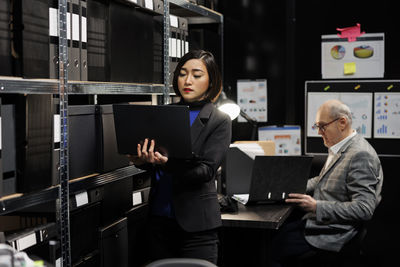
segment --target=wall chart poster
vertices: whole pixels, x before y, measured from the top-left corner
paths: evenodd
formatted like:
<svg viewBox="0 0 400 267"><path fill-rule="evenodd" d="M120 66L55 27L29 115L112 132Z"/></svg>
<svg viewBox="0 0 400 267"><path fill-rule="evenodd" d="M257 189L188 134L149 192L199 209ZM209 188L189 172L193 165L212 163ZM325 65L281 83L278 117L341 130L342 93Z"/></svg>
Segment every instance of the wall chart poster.
<svg viewBox="0 0 400 267"><path fill-rule="evenodd" d="M237 102L241 109L243 111L252 118L259 122L267 122L267 80L263 79L258 80L237 80ZM246 120L241 116L238 117L238 122L246 122Z"/></svg>
<svg viewBox="0 0 400 267"><path fill-rule="evenodd" d="M374 138L400 138L400 93L391 93L375 93L374 121Z"/></svg>
<svg viewBox="0 0 400 267"><path fill-rule="evenodd" d="M319 136L317 129L313 129L312 127L315 122L316 114L320 106L326 101L332 99L336 99L341 101L347 105L351 109L352 113L352 127L361 135L366 138L371 138L372 134L372 111L373 107L372 100L372 93L341 93L337 92L323 93L315 92L317 93L308 93L308 97L307 124L307 136L311 137L315 137Z"/></svg>

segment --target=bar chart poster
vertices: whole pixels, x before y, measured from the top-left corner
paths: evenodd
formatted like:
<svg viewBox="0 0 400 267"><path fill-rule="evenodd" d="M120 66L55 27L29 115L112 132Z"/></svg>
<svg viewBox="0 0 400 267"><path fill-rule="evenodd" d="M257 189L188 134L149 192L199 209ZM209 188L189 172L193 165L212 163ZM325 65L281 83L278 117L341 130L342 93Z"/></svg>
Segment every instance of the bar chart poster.
<svg viewBox="0 0 400 267"><path fill-rule="evenodd" d="M400 138L400 93L391 93L375 93L375 99L374 122L374 138Z"/></svg>

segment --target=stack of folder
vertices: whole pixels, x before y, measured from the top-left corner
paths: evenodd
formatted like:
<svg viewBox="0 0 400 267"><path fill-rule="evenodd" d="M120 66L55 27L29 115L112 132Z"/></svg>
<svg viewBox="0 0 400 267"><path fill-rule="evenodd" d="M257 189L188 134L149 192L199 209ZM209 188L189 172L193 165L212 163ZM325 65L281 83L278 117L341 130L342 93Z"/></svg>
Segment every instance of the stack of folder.
<svg viewBox="0 0 400 267"><path fill-rule="evenodd" d="M170 85L173 81L173 73L181 57L189 51L188 28L188 23L187 19L173 15L170 15L170 30L169 47L170 71Z"/></svg>
<svg viewBox="0 0 400 267"><path fill-rule="evenodd" d="M0 196L16 193L25 193L40 190L59 183L59 162L60 132L59 99L51 95L47 95L32 94L27 96L19 95L2 96L1 100L2 104L0 109L2 113L1 128L4 129L1 134L1 142L3 146L0 170L0 189L1 187Z"/></svg>
<svg viewBox="0 0 400 267"><path fill-rule="evenodd" d="M87 48L87 0L67 0L67 34L68 58L67 62L68 72L68 79L77 81L81 80L83 81L88 80ZM58 64L59 66L58 49L59 44L58 25L58 0L50 0L48 5L49 23L49 31L48 29L49 37L49 78L57 79L59 75Z"/></svg>

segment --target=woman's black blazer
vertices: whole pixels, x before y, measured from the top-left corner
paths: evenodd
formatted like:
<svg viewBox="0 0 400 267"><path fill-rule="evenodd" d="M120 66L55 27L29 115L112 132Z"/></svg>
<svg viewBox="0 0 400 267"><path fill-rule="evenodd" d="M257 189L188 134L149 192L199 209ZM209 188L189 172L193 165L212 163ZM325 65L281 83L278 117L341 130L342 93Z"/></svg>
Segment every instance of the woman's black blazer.
<svg viewBox="0 0 400 267"><path fill-rule="evenodd" d="M195 158L190 160L176 160L170 159L164 167L165 170L173 175L172 188L172 200L175 213L175 217L178 223L185 231L194 232L212 229L221 226L221 218L220 209L217 197L215 178L216 173L224 158L231 142L231 120L229 116L219 110L211 103L207 103L202 108L199 114L191 126L191 132L192 150L195 154ZM156 181L153 179L153 186Z"/></svg>

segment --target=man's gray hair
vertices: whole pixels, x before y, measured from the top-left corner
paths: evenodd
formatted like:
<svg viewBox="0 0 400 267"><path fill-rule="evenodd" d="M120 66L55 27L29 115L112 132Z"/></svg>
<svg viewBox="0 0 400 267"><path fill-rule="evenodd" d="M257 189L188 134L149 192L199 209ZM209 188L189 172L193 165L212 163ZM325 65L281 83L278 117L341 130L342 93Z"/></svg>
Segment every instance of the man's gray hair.
<svg viewBox="0 0 400 267"><path fill-rule="evenodd" d="M338 118L345 117L347 120L350 127L352 124L352 113L349 107L345 104L339 101L339 102L332 105L331 104L330 114L332 118Z"/></svg>

